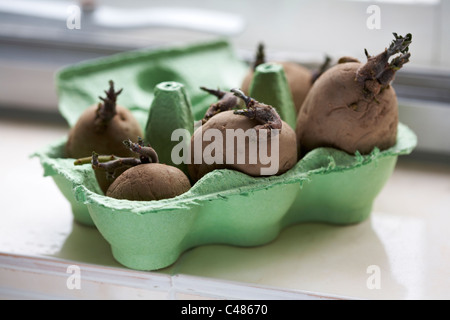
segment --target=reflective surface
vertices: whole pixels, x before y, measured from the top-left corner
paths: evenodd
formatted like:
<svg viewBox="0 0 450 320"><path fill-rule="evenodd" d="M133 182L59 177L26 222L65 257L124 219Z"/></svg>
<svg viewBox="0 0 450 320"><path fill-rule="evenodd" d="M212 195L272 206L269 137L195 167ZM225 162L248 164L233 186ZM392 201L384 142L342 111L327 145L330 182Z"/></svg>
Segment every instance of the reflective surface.
<svg viewBox="0 0 450 320"><path fill-rule="evenodd" d="M450 240L447 235L450 222L450 165L415 161L408 157L400 158L394 173L376 200L370 218L362 223L350 226L336 226L320 224L301 224L285 229L275 241L266 245L252 248L243 248L221 245L208 245L189 250L172 266L150 274L165 276L188 275L216 281L217 290L230 281L250 287L268 287L277 290L305 291L319 294L362 299L450 299ZM37 159L30 159L29 155L38 149L58 139L67 132L65 126L8 119L1 119L0 123L2 176L0 185L1 203L0 226L0 253L68 260L72 264L88 264L103 270L116 269L133 274L137 273L121 266L112 257L109 246L95 228L88 228L73 222L70 207L50 178L43 177L42 169ZM0 286L15 282L14 278L6 280L7 273L0 268Z"/></svg>

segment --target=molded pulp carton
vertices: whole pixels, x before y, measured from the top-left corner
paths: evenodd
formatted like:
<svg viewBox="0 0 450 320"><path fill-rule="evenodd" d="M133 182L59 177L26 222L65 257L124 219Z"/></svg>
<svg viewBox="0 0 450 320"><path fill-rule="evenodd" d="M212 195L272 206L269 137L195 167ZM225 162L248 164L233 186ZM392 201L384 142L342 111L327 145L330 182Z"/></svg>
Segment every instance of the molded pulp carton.
<svg viewBox="0 0 450 320"><path fill-rule="evenodd" d="M400 122L398 129L397 144L388 150L381 151L375 148L370 155L353 155L331 148L319 148L310 152L286 173L276 176L254 178L240 172L229 170L216 170L206 175L187 192L175 198L156 201L132 201L115 199L104 196L97 183L91 165L74 166L74 159L63 159L63 152L67 136L35 153L44 168L44 175L52 177L62 193L70 203L76 221L96 228L110 244L115 259L126 267L139 270L155 270L171 265L186 249L205 244L218 243L241 246L254 246L270 242L288 225L305 222L321 222L345 225L361 222L370 215L373 202L394 170L398 156L409 154L416 145L416 135ZM119 98L120 104L129 108L145 129L157 86L163 82L174 82L183 86L194 120L201 119L209 105L217 99L201 90L200 86L213 87L227 90L239 86L248 69L247 65L235 56L229 44L225 41L149 51L135 51L95 60L69 67L58 73L57 81L61 113L72 127L84 109L96 102L109 80L114 80L116 88L125 88ZM280 72L271 67L264 67L268 70ZM286 100L287 105L292 105L292 101Z"/></svg>

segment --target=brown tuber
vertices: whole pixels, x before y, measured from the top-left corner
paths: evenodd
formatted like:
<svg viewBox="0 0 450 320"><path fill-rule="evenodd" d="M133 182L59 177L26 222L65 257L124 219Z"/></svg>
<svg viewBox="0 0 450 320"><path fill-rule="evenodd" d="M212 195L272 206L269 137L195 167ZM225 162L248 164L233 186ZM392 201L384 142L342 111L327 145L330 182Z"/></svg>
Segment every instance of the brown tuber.
<svg viewBox="0 0 450 320"><path fill-rule="evenodd" d="M375 147L381 150L387 149L396 143L398 120L398 108L396 94L391 84L395 74L403 65L409 61L410 54L408 50L412 37L410 33L403 37L394 33L395 39L385 51L375 56L370 56L366 53L368 60L364 65L355 59L348 57L341 59L340 63L326 71L315 83L308 95L297 118L297 141L301 157L311 150L320 147L332 147L345 151L350 154L360 153L365 154L372 152ZM389 62L390 57L397 54L399 55Z"/></svg>
<svg viewBox="0 0 450 320"><path fill-rule="evenodd" d="M65 149L65 157L78 159L91 156L94 151L99 154L112 154L118 156L133 156L131 151L123 147L123 141L127 139L135 139L144 135L139 124L133 115L127 108L116 104L117 97L122 91L122 89L115 91L113 81L109 81L109 90L105 91L106 97L99 97L102 102L89 107L82 113L77 122L70 130ZM105 179L104 175L95 174L101 189L105 192L112 181Z"/></svg>
<svg viewBox="0 0 450 320"><path fill-rule="evenodd" d="M144 146L141 139L136 144L127 139L124 143L131 152L139 154L139 157L117 158L107 162L100 162L97 154L94 153L92 157L92 164L93 168L100 172L105 170L107 175L114 175L117 170L124 167L126 170L118 176L106 191L106 196L118 199L124 199L132 201L149 201L167 199L175 197L188 191L191 186L188 177L178 168L164 164L159 163L157 154L154 149L149 146Z"/></svg>
<svg viewBox="0 0 450 320"><path fill-rule="evenodd" d="M271 106L264 104L244 95L242 91L232 88L233 93L245 102L246 109L228 110L216 113L208 121L195 131L191 139L191 160L188 166L189 174L195 182L208 173L216 169L231 169L245 173L251 176L276 175L282 174L294 166L297 161L296 140L295 133L291 127L281 120L275 109ZM267 148L267 155L271 158L269 163L261 158L261 146ZM204 156L208 149L211 153L214 161L207 160ZM214 139L207 138L211 132L215 132ZM271 172L270 166L275 166L275 171ZM251 154L255 155L252 161ZM272 160L277 162L272 164ZM266 169L269 173L264 173Z"/></svg>

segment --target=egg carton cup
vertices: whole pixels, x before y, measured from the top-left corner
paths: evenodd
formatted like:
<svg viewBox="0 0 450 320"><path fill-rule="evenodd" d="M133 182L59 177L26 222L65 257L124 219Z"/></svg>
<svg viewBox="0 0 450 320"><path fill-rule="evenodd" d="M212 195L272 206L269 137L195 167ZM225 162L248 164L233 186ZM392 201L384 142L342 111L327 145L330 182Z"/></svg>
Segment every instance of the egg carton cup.
<svg viewBox="0 0 450 320"><path fill-rule="evenodd" d="M318 148L310 152L291 169L282 175L265 177L252 177L237 171L224 169L210 172L201 179L187 192L174 198L155 201L134 201L114 199L104 196L97 183L93 169L89 164L74 166L74 159L63 158L67 135L33 154L40 159L44 171L44 176L51 177L70 204L75 221L96 228L111 246L112 254L117 261L128 268L139 270L156 270L172 265L187 249L207 244L224 244L238 246L258 246L274 240L284 228L297 223L316 222L344 225L360 223L369 217L375 199L393 172L399 156L411 153L417 144L417 136L406 126L399 122L396 145L382 152L376 148L368 155L350 155L334 148ZM182 80L192 101L193 114L197 120L202 117L207 107L215 100L199 90L200 86L215 84L225 90L239 85L249 67L234 56L228 43L220 41L181 48L131 52L89 62L63 70L58 76L58 88L60 95L60 111L72 126L85 107L95 103L98 94L110 79L117 81L116 87L124 87L122 105L128 106L140 122L145 126L155 86L162 81ZM215 75L205 72L205 68L218 71Z"/></svg>

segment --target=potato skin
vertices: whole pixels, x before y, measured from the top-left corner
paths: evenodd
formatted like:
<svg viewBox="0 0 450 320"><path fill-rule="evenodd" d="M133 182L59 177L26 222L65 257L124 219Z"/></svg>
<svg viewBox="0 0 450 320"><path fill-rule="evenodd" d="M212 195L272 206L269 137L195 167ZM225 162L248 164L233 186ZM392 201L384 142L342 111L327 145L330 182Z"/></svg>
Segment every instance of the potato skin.
<svg viewBox="0 0 450 320"><path fill-rule="evenodd" d="M167 199L175 197L188 191L191 186L189 179L181 170L175 167L159 163L148 163L135 166L128 169L115 179L106 192L106 196L118 199L125 199L133 201L147 201Z"/></svg>
<svg viewBox="0 0 450 320"><path fill-rule="evenodd" d="M139 124L130 111L124 107L117 105L116 110L117 113L111 120L104 131L98 132L95 123L97 105L93 105L84 111L76 123L70 131L66 145L66 156L72 158L90 157L93 151L104 155L114 154L118 156L131 156L135 154L123 145L123 141L129 139L135 140L139 137L143 137L143 132Z"/></svg>
<svg viewBox="0 0 450 320"><path fill-rule="evenodd" d="M126 157L135 156L135 154L123 145L123 141L129 139L135 140L139 137L143 137L143 132L138 122L129 110L119 105L115 106L117 114L113 117L104 131L98 132L95 124L95 120L98 104L91 106L83 112L75 125L70 129L67 142L65 148L65 157L77 159L91 156L93 151L102 155L112 155ZM112 182L106 178L106 173L102 170L96 170L95 174L101 189L104 193Z"/></svg>
<svg viewBox="0 0 450 320"><path fill-rule="evenodd" d="M362 154L368 154L376 147L383 150L393 146L396 142L398 119L398 107L396 94L391 85L381 89L377 94L371 95L365 92L364 85L356 81L356 73L363 64L356 62L349 62L338 64L328 70L317 79L310 91L298 115L296 132L298 148L300 152L300 158L308 152L319 147L333 147L354 155L357 150Z"/></svg>
<svg viewBox="0 0 450 320"><path fill-rule="evenodd" d="M285 73L288 84L292 94L293 100L297 115L308 93L312 86L313 82L313 76L311 71L297 63L285 61L280 62L274 62L282 65ZM253 70L250 70L244 78L242 84L242 90L246 95L250 95L249 91L252 79L254 74Z"/></svg>
<svg viewBox="0 0 450 320"><path fill-rule="evenodd" d="M235 147L234 164L227 164L225 151L223 157L223 164L208 164L203 161L199 164L194 164L194 151L195 153L194 141L200 134L204 134L210 128L218 129L222 133L223 139L223 151L226 150L226 129L241 129L245 132L249 129L253 128L259 123L244 116L234 114L232 110L219 113L213 117L200 128L196 130L191 138L191 162L188 166L188 171L191 178L195 181L199 180L208 173L216 169L231 169L239 171L254 177L261 176L261 168L268 168L271 164L265 165L261 164L259 158L256 164L250 164L248 160L249 150L248 148L249 144L247 138L245 148L246 159L244 164L237 163L236 152L236 145ZM295 165L297 161L296 139L294 130L286 123L283 121L279 139L279 159L277 176L287 171ZM202 155L204 150L211 142L205 141L201 137L202 143ZM269 140L267 148L271 151L271 144Z"/></svg>

